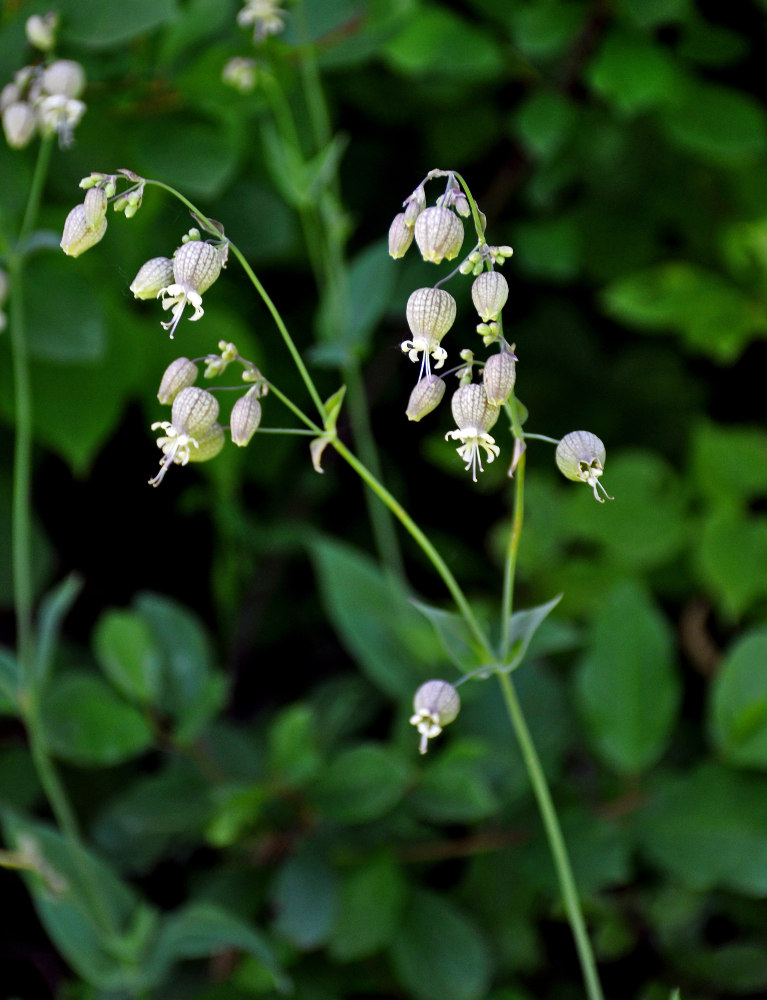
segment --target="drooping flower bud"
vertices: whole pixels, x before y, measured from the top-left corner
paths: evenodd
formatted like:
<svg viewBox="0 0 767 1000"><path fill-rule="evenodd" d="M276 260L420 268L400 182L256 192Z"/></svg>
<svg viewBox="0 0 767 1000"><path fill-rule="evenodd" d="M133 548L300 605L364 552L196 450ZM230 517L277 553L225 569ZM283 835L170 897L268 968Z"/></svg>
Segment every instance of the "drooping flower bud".
<svg viewBox="0 0 767 1000"><path fill-rule="evenodd" d="M440 345L441 340L453 324L456 314L456 300L445 290L434 288L419 288L410 294L406 308L406 318L413 336L401 344L401 349L408 354L412 361L418 361L420 352L423 352L422 367L430 375L429 355L435 360L437 369L442 366L448 354Z"/></svg>
<svg viewBox="0 0 767 1000"><path fill-rule="evenodd" d="M426 203L426 197L423 182L410 194L403 204L405 220L408 227L412 228L419 214L425 209Z"/></svg>
<svg viewBox="0 0 767 1000"><path fill-rule="evenodd" d="M231 411L230 424L230 431L232 442L239 447L244 447L250 442L260 423L262 410L261 405L255 394L249 393L237 399Z"/></svg>
<svg viewBox="0 0 767 1000"><path fill-rule="evenodd" d="M30 141L34 135L37 127L37 118L31 106L26 101L15 101L7 105L2 112L2 125L6 140L10 147L16 149L24 148Z"/></svg>
<svg viewBox="0 0 767 1000"><path fill-rule="evenodd" d="M52 11L43 16L33 15L28 18L25 24L25 32L29 43L41 51L46 52L50 51L55 47L56 39L56 31L58 27L58 15Z"/></svg>
<svg viewBox="0 0 767 1000"><path fill-rule="evenodd" d="M424 260L438 264L444 259L453 260L460 251L464 236L463 225L455 214L449 209L442 206L434 206L425 209L418 215L414 227L415 239Z"/></svg>
<svg viewBox="0 0 767 1000"><path fill-rule="evenodd" d="M85 217L87 226L93 230L99 227L107 212L107 196L103 188L93 187L86 192L83 203L85 211Z"/></svg>
<svg viewBox="0 0 767 1000"><path fill-rule="evenodd" d="M197 365L184 356L174 360L166 369L162 377L157 397L162 405L171 405L181 390L193 385L197 378L199 373Z"/></svg>
<svg viewBox="0 0 767 1000"><path fill-rule="evenodd" d="M485 364L483 372L483 383L489 403L496 405L503 405L509 398L514 387L516 378L516 356L508 351L502 351L490 356Z"/></svg>
<svg viewBox="0 0 767 1000"><path fill-rule="evenodd" d="M60 245L66 254L73 257L77 257L96 244L103 238L107 228L107 220L105 216L94 226L89 226L84 203L72 208L65 221L63 233Z"/></svg>
<svg viewBox="0 0 767 1000"><path fill-rule="evenodd" d="M480 317L484 323L497 319L506 303L509 289L507 281L499 271L484 271L475 278L472 285L471 294L474 305Z"/></svg>
<svg viewBox="0 0 767 1000"><path fill-rule="evenodd" d="M428 748L428 740L440 735L443 727L453 721L460 711L460 698L455 687L444 680L430 680L421 685L416 692L414 699L414 713L409 720L416 728L421 737L419 752L425 754Z"/></svg>
<svg viewBox="0 0 767 1000"><path fill-rule="evenodd" d="M420 379L411 393L406 413L408 420L417 422L434 410L439 404L444 396L446 387L443 379L433 374L429 374Z"/></svg>
<svg viewBox="0 0 767 1000"><path fill-rule="evenodd" d="M608 494L599 479L603 475L606 452L603 442L592 433L587 431L576 431L568 434L559 441L555 455L556 464L564 476L570 480L586 482L592 488L595 499L600 502L614 498ZM603 497L599 495L598 490L602 490Z"/></svg>
<svg viewBox="0 0 767 1000"><path fill-rule="evenodd" d="M446 439L459 439L462 443L457 449L458 454L466 463L466 470L471 469L476 483L477 469L483 471L480 448L485 450L487 461L491 463L500 451L489 431L496 422L500 413L500 406L489 403L483 384L469 383L458 388L452 397L451 404L452 413L458 428L445 434Z"/></svg>
<svg viewBox="0 0 767 1000"><path fill-rule="evenodd" d="M389 255L394 259L398 259L404 256L412 243L413 239L413 231L412 227L407 225L406 218L404 213L399 213L392 222L389 231L388 237Z"/></svg>
<svg viewBox="0 0 767 1000"><path fill-rule="evenodd" d="M173 263L171 259L164 257L156 257L149 260L142 265L133 281L129 287L135 298L143 300L156 298L161 290L171 284L173 279Z"/></svg>
<svg viewBox="0 0 767 1000"><path fill-rule="evenodd" d="M60 59L55 61L44 70L41 81L42 89L49 95L58 95L71 99L79 98L85 88L86 80L84 69L79 63L71 60Z"/></svg>

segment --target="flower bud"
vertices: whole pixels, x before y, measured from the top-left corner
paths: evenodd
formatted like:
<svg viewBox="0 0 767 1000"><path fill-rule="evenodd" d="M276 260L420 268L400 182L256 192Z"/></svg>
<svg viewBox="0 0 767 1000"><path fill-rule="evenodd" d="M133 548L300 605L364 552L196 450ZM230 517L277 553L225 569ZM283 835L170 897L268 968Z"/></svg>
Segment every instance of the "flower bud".
<svg viewBox="0 0 767 1000"><path fill-rule="evenodd" d="M482 321L486 323L492 320L497 320L508 298L508 283L501 273L496 271L484 271L475 278L472 285L471 294L474 305Z"/></svg>
<svg viewBox="0 0 767 1000"><path fill-rule="evenodd" d="M418 215L414 227L415 239L424 260L438 264L444 259L453 260L460 251L464 236L463 224L451 210L442 206L434 206L425 209Z"/></svg>
<svg viewBox="0 0 767 1000"><path fill-rule="evenodd" d="M88 225L84 203L80 204L71 210L65 221L64 229L60 245L66 254L73 257L77 257L96 244L102 239L107 228L107 221L105 216L94 228Z"/></svg>
<svg viewBox="0 0 767 1000"><path fill-rule="evenodd" d="M399 213L392 222L388 233L389 255L394 259L398 259L404 256L413 241L413 228L407 225L406 218L404 213Z"/></svg>
<svg viewBox="0 0 767 1000"><path fill-rule="evenodd" d="M18 149L24 148L34 135L37 125L37 118L31 106L23 101L16 101L7 105L2 112L2 127L8 144L11 148Z"/></svg>
<svg viewBox="0 0 767 1000"><path fill-rule="evenodd" d="M85 211L85 217L87 226L91 229L95 229L100 225L106 214L107 210L107 197L105 191L97 186L88 190L85 195L83 204Z"/></svg>
<svg viewBox="0 0 767 1000"><path fill-rule="evenodd" d="M406 413L408 420L417 422L437 407L445 394L446 385L443 379L433 374L429 374L420 379L411 393Z"/></svg>
<svg viewBox="0 0 767 1000"><path fill-rule="evenodd" d="M28 42L41 51L48 52L54 48L56 40L56 32L58 25L58 15L52 11L43 16L33 15L28 18L25 24L25 31Z"/></svg>
<svg viewBox="0 0 767 1000"><path fill-rule="evenodd" d="M490 356L485 364L483 372L483 382L488 401L492 405L503 405L508 399L514 387L516 376L516 359L514 355L506 350Z"/></svg>
<svg viewBox="0 0 767 1000"><path fill-rule="evenodd" d="M230 424L230 431L232 442L239 447L245 446L250 442L260 423L261 417L261 405L256 396L249 393L237 399L231 411Z"/></svg>
<svg viewBox="0 0 767 1000"><path fill-rule="evenodd" d="M603 473L606 454L604 443L590 431L576 431L568 434L559 441L555 455L556 464L564 476L571 480L584 482L592 487L594 496L599 502L604 502L604 498L613 499L606 491L599 479ZM604 497L599 496L598 490L603 491Z"/></svg>
<svg viewBox="0 0 767 1000"><path fill-rule="evenodd" d="M161 289L172 283L173 277L173 262L167 257L156 257L149 260L142 265L133 281L129 287L135 298L143 300L156 298Z"/></svg>
<svg viewBox="0 0 767 1000"><path fill-rule="evenodd" d="M198 366L184 356L174 360L166 369L162 377L157 397L162 405L171 405L181 390L193 385L199 374Z"/></svg>
<svg viewBox="0 0 767 1000"><path fill-rule="evenodd" d="M414 699L414 712L409 721L414 725L421 736L419 753L426 754L428 741L440 734L443 727L453 721L460 711L460 698L455 687L447 682L440 680L430 680L421 685L416 692Z"/></svg>
<svg viewBox="0 0 767 1000"><path fill-rule="evenodd" d="M219 404L215 396L208 391L194 386L183 388L176 396L172 405L172 424L183 429L192 436L202 435L216 421L219 411Z"/></svg>
<svg viewBox="0 0 767 1000"><path fill-rule="evenodd" d="M55 61L44 70L41 81L43 90L50 95L60 95L70 99L78 98L85 89L86 79L83 67L75 61L61 59Z"/></svg>
<svg viewBox="0 0 767 1000"><path fill-rule="evenodd" d="M201 296L215 281L220 274L222 262L219 250L210 243L195 240L183 244L176 251L173 258L173 275L175 282L195 290Z"/></svg>

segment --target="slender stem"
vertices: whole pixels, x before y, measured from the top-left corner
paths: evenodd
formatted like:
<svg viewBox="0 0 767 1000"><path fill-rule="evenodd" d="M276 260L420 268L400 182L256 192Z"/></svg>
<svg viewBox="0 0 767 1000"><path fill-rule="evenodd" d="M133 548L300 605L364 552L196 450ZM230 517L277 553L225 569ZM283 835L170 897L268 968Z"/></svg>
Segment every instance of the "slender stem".
<svg viewBox="0 0 767 1000"><path fill-rule="evenodd" d="M31 184L25 212L19 235L20 240L26 238L34 227L37 217L46 177L47 177L54 140L54 136L50 135L42 138Z"/></svg>
<svg viewBox="0 0 767 1000"><path fill-rule="evenodd" d="M511 678L508 673L498 673L498 678L512 725L516 734L541 815L560 884L563 900L573 935L589 1000L604 1000L593 953L589 939L565 842L542 767L533 743Z"/></svg>
<svg viewBox="0 0 767 1000"><path fill-rule="evenodd" d="M506 661L509 650L509 624L513 609L514 585L518 550L521 537L524 515L525 454L523 450L514 471L515 481L515 494L513 514L508 540L504 571L501 617L501 638L500 645L502 662ZM515 447L524 447L522 427L520 423L516 398L512 395L506 406L511 422Z"/></svg>
<svg viewBox="0 0 767 1000"><path fill-rule="evenodd" d="M333 438L330 443L390 510L415 540L444 582L458 609L475 638L484 657L492 660L493 654L489 643L457 581L444 561L427 537L397 500L370 472L356 456L337 438Z"/></svg>

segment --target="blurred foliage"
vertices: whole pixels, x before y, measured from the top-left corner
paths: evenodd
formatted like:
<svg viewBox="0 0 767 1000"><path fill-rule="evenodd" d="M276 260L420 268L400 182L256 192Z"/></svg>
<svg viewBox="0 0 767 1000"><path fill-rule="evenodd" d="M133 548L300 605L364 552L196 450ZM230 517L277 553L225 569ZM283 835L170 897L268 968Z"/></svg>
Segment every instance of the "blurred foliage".
<svg viewBox="0 0 767 1000"><path fill-rule="evenodd" d="M17 852L35 918L13 872L1 872L8 900L3 995L64 1000L248 1000L292 989L303 1000L513 1000L580 995L580 981L539 819L496 684L471 681L462 687L463 712L423 759L408 721L413 690L428 677L458 675L440 640L450 628L446 596L409 540L402 541L412 583L405 588L377 566L361 484L329 454L323 477L313 472L305 442L258 434L248 449L190 469L174 469L157 492L144 485L158 458L148 424L160 418L155 395L161 372L180 351L193 358L230 339L278 385L299 396L299 380L266 311L233 262L205 298L206 316L168 342L156 303L135 302L126 288L145 259L172 251L191 222L178 203L149 188L134 220L111 215L103 243L75 262L57 250L63 221L90 171L129 168L177 187L223 225L251 262L316 371L325 397L361 367L384 478L488 615L498 598L511 488L501 459L473 486L446 442L447 407L414 427L403 416L414 372L400 352L407 294L436 274L420 261L391 262L383 238L402 201L432 166L460 170L487 216L490 241L514 245L505 329L519 356L517 389L531 414L527 429L555 436L586 426L606 441L608 505L558 476L546 444L529 442L527 514L516 590L521 608L564 597L542 625L514 677L561 815L608 994L638 998L756 996L767 993L767 446L763 383L767 330L767 115L764 108L765 0L726 6L695 0L308 0L290 5L285 32L255 48L232 0L59 0L61 56L81 61L89 81L74 147L55 154L26 275L35 436L35 578L38 597L75 570L83 582L53 659L38 676L44 729L91 846L81 857L51 825L17 713L21 697L13 648L10 530L14 401L8 332L0 336L0 709L0 812L6 849ZM333 288L312 278L312 236L304 222L324 191L344 254L342 313ZM7 241L19 230L35 161L35 146L19 151L0 145L0 226ZM35 57L23 34L34 3L8 0L0 9L0 82ZM226 60L254 54L270 83L242 95L221 82ZM332 142L313 134L308 49L315 53L332 120ZM284 144L278 102L293 112L303 156ZM40 611L55 632L64 602L57 590ZM279 427L284 417L269 397L263 423ZM338 424L353 439L351 405ZM465 294L458 322L473 327Z"/></svg>

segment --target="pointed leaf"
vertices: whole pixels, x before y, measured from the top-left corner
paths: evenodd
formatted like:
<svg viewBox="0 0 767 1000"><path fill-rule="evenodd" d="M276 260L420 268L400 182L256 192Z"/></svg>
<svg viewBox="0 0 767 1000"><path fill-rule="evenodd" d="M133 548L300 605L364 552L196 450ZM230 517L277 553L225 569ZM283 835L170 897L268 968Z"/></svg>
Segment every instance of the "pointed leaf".
<svg viewBox="0 0 767 1000"><path fill-rule="evenodd" d="M523 660L535 633L545 619L560 601L563 595L559 594L548 602L536 607L513 613L509 621L508 630L509 656L505 664L498 668L503 672L509 672L517 668Z"/></svg>

